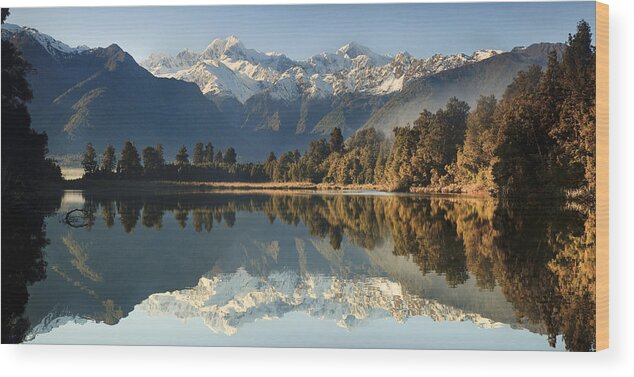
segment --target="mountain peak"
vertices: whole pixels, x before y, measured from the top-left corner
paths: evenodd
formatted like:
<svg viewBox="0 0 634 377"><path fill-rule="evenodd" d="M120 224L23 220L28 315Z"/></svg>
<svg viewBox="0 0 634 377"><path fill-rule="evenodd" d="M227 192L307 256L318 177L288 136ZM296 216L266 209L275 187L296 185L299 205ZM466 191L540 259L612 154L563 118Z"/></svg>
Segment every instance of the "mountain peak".
<svg viewBox="0 0 634 377"><path fill-rule="evenodd" d="M221 38L214 39L201 54L206 58L213 59L218 59L222 57L227 57L237 59L246 57L246 49L237 36L231 35L223 39Z"/></svg>
<svg viewBox="0 0 634 377"><path fill-rule="evenodd" d="M368 55L373 53L369 48L358 43L353 41L351 41L337 50L337 52L341 54L346 55L351 58L354 58L360 55Z"/></svg>
<svg viewBox="0 0 634 377"><path fill-rule="evenodd" d="M227 43L228 44L232 45L236 44L241 43L238 37L234 35L230 35L225 39Z"/></svg>
<svg viewBox="0 0 634 377"><path fill-rule="evenodd" d="M118 53L123 52L123 50L118 44L114 43L112 43L105 49L109 52L114 53Z"/></svg>
<svg viewBox="0 0 634 377"><path fill-rule="evenodd" d="M356 42L352 41L337 50L337 54L353 60L357 59L361 56L367 57L364 64L367 63L373 66L381 66L389 63L391 59L389 57L375 53L369 48Z"/></svg>

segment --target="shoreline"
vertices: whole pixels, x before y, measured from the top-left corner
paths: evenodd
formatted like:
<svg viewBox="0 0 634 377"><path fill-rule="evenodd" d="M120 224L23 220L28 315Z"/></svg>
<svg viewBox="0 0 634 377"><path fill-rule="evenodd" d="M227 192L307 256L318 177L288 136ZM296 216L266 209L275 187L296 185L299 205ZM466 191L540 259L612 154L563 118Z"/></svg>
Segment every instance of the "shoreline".
<svg viewBox="0 0 634 377"><path fill-rule="evenodd" d="M314 191L328 191L332 192L353 191L364 191L362 190L390 193L385 187L378 185L343 185L319 183L301 182L198 182L123 180L88 180L79 179L75 180L66 180L63 184L63 189L70 190L81 190L122 189L145 192L166 190L175 191L186 191L191 190L214 191L297 191L301 192Z"/></svg>
<svg viewBox="0 0 634 377"><path fill-rule="evenodd" d="M88 180L78 179L64 181L62 188L66 190L87 190L95 192L117 190L124 190L128 193L138 194L171 193L251 193L255 192L269 194L297 193L314 194L353 194L360 193L401 196L420 196L456 198L494 199L488 191L468 192L445 191L436 189L418 188L414 187L407 192L391 191L382 185L364 184L352 184L346 185L322 183L298 182L189 182L167 181L119 180Z"/></svg>

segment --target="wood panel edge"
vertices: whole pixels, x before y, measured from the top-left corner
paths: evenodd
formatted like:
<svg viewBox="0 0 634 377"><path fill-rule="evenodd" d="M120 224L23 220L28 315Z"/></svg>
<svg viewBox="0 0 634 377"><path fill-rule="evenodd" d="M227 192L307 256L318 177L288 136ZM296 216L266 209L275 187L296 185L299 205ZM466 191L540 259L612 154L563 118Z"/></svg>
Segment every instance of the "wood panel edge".
<svg viewBox="0 0 634 377"><path fill-rule="evenodd" d="M596 350L600 351L609 348L609 8L607 4L596 2L596 153L596 280Z"/></svg>

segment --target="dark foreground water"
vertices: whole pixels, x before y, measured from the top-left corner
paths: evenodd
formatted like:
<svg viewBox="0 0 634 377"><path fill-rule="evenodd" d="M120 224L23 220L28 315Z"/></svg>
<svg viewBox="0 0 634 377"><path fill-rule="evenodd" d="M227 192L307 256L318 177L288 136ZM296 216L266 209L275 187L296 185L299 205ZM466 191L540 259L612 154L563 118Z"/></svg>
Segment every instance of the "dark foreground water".
<svg viewBox="0 0 634 377"><path fill-rule="evenodd" d="M2 294L3 342L62 344L123 344L237 346L540 350L595 350L595 282L594 217L591 211L556 202L500 203L493 200L359 194L348 195L228 193L143 195L65 192L62 199L37 202L27 210L3 205ZM67 211L82 208L88 216L64 222Z"/></svg>

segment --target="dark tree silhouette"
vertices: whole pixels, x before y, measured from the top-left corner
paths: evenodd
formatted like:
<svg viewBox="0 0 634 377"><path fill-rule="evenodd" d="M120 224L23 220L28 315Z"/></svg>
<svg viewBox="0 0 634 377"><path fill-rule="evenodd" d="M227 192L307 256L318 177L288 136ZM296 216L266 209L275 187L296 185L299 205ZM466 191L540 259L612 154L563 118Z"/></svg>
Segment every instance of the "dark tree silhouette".
<svg viewBox="0 0 634 377"><path fill-rule="evenodd" d="M101 163L101 171L109 173L113 172L116 166L116 161L115 148L110 144L108 144L105 149L102 156Z"/></svg>
<svg viewBox="0 0 634 377"><path fill-rule="evenodd" d="M223 159L224 162L228 164L236 164L237 160L237 155L235 150L233 147L229 147L225 152Z"/></svg>
<svg viewBox="0 0 634 377"><path fill-rule="evenodd" d="M176 165L181 166L189 165L189 156L186 148L183 144L179 150L176 156L176 157L175 161Z"/></svg>
<svg viewBox="0 0 634 377"><path fill-rule="evenodd" d="M194 149L192 159L192 164L195 166L200 166L203 164L204 160L204 156L203 143L196 143Z"/></svg>
<svg viewBox="0 0 634 377"><path fill-rule="evenodd" d="M50 182L59 182L61 178L61 172L51 159L46 159L48 139L46 133L39 133L31 129L31 119L26 105L32 98L31 88L26 78L31 69L30 64L26 61L9 40L2 40L2 51L1 58L2 76L1 101L2 110L1 115L2 135L1 139L2 183L2 195L22 196L27 192L35 192L42 186ZM2 8L2 24L9 13L8 9Z"/></svg>
<svg viewBox="0 0 634 377"><path fill-rule="evenodd" d="M211 142L210 142L206 144L204 154L204 158L203 160L204 164L209 165L213 163L214 153L214 148Z"/></svg>
<svg viewBox="0 0 634 377"><path fill-rule="evenodd" d="M96 157L96 153L95 149L91 143L87 143L85 151L83 156L82 165L83 169L86 174L92 174L98 171L98 163Z"/></svg>
<svg viewBox="0 0 634 377"><path fill-rule="evenodd" d="M154 175L160 171L164 164L164 162L156 148L152 147L145 147L142 153L143 157L144 172L145 170L146 175Z"/></svg>
<svg viewBox="0 0 634 377"><path fill-rule="evenodd" d="M118 164L118 172L123 176L130 178L138 178L142 171L142 168L140 158L137 149L131 141L127 141L124 146Z"/></svg>

